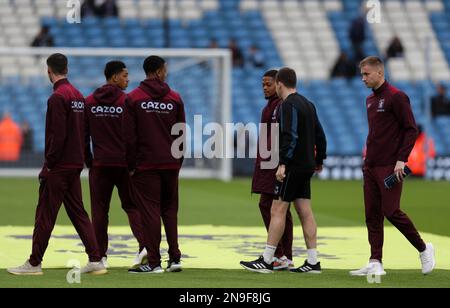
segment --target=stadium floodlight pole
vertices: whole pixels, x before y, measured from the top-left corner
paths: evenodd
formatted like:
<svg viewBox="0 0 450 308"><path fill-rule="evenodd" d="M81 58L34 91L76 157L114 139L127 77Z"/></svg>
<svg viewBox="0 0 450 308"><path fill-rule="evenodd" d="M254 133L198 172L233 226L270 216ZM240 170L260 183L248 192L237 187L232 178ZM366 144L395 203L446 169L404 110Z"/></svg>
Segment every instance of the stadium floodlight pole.
<svg viewBox="0 0 450 308"><path fill-rule="evenodd" d="M152 54L158 55L168 58L195 58L196 60L189 59L176 64L176 66L185 67L189 66L189 63L197 63L199 59L212 58L217 61L218 65L217 71L219 91L215 105L221 110L217 121L225 128L227 123L232 123L232 117L231 86L232 70L231 51L228 49L191 49L187 48L167 49L134 48L79 48L13 47L0 47L0 56L39 56L46 57L54 53L62 53L68 56L115 57L140 57L144 58ZM181 170L181 176L191 178L217 178L224 181L230 181L232 178L232 159L225 157L220 159L217 169L198 169L186 167ZM35 176L37 170L16 169L0 170L0 176ZM224 142L225 150L233 148L233 140L234 136L226 133Z"/></svg>

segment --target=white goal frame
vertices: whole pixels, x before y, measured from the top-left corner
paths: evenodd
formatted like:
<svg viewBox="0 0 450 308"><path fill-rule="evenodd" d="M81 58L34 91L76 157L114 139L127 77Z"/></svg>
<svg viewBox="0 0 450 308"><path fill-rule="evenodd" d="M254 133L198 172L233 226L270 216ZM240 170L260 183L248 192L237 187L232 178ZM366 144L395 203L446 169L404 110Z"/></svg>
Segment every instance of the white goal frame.
<svg viewBox="0 0 450 308"><path fill-rule="evenodd" d="M231 79L232 77L232 68L231 51L227 49L163 49L141 48L64 48L0 47L0 56L48 56L54 53L60 53L70 56L96 56L115 57L146 57L153 54L168 58L187 58L198 59L199 62L205 59L214 59L214 66L220 81L220 92L218 105L221 109L219 123L225 127L225 123L232 123ZM232 160L228 158L222 158L219 163L220 167L217 169L198 169L190 167L181 168L180 176L186 178L214 178L229 182L232 178ZM36 170L30 169L8 169L0 169L0 176L36 176ZM233 136L226 135L224 148L233 147Z"/></svg>

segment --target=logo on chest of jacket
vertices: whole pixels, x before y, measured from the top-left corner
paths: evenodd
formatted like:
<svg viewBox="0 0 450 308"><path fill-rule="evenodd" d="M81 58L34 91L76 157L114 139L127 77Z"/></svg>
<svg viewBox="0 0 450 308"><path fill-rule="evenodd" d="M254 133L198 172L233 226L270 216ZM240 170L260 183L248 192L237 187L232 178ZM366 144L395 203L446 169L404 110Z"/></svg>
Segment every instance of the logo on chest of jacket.
<svg viewBox="0 0 450 308"><path fill-rule="evenodd" d="M378 104L378 107L377 112L385 112L384 105L385 107L385 99L381 99Z"/></svg>
<svg viewBox="0 0 450 308"><path fill-rule="evenodd" d="M272 117L272 121L276 121L277 119L277 110L276 108L273 112Z"/></svg>

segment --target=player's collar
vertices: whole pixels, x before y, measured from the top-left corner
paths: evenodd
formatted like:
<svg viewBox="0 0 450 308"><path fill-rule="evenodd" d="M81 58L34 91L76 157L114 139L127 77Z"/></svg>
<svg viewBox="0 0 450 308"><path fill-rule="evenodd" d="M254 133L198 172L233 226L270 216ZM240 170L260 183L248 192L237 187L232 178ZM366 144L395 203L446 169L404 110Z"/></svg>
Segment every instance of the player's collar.
<svg viewBox="0 0 450 308"><path fill-rule="evenodd" d="M389 85L388 81L386 81L377 89L373 89L374 94L377 95L382 93Z"/></svg>

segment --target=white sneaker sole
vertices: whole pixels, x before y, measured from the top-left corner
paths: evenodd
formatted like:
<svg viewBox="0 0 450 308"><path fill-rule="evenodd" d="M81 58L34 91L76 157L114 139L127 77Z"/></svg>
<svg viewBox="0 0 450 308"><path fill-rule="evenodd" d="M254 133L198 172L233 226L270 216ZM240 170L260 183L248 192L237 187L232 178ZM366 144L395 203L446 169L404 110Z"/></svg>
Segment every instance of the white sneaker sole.
<svg viewBox="0 0 450 308"><path fill-rule="evenodd" d="M41 276L45 273L41 272L27 272L29 273L23 272L16 272L8 270L7 271L8 273L12 275L19 276Z"/></svg>
<svg viewBox="0 0 450 308"><path fill-rule="evenodd" d="M383 272L377 273L353 273L349 272L350 276L361 277L367 277L369 275L381 276L385 276L387 274L384 270Z"/></svg>
<svg viewBox="0 0 450 308"><path fill-rule="evenodd" d="M108 273L108 270L107 269L104 269L100 270L81 273L85 275L86 274L96 276L104 275Z"/></svg>
<svg viewBox="0 0 450 308"><path fill-rule="evenodd" d="M163 274L164 272L164 270L162 269L160 270L159 270L148 272L129 272L127 273L132 274L136 275L136 274L140 275L144 275L159 274Z"/></svg>
<svg viewBox="0 0 450 308"><path fill-rule="evenodd" d="M266 269L253 269L245 266L241 264L242 267L247 270L250 271L258 273L267 274L272 274L273 272L272 270Z"/></svg>
<svg viewBox="0 0 450 308"><path fill-rule="evenodd" d="M365 273L367 274L361 273L354 273L350 272L350 274L349 272L350 276L359 277L367 276L369 274Z"/></svg>
<svg viewBox="0 0 450 308"><path fill-rule="evenodd" d="M181 265L179 266L173 266L169 268L166 269L166 272L170 272L174 273L176 272L180 272L182 271L182 267Z"/></svg>
<svg viewBox="0 0 450 308"><path fill-rule="evenodd" d="M322 271L312 270L311 271L305 272L301 272L289 271L290 273L295 274L313 274L317 275L322 273Z"/></svg>

